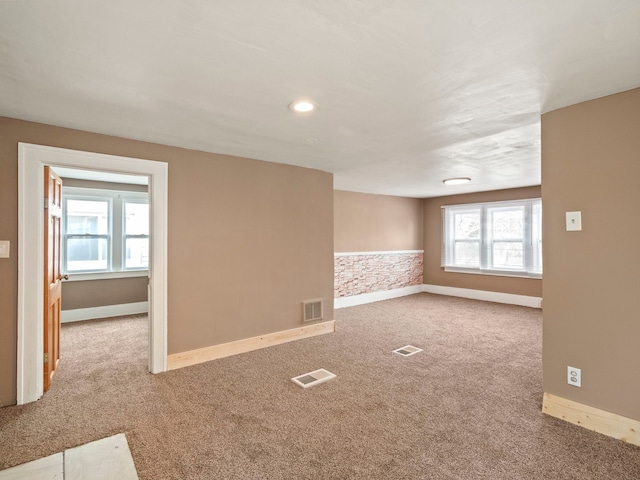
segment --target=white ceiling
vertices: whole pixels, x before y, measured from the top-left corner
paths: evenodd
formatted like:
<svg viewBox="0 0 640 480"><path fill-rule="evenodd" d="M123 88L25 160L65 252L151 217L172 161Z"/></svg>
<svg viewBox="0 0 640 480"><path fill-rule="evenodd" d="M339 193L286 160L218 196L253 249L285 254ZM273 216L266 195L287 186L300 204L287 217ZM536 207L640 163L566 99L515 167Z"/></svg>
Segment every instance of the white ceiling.
<svg viewBox="0 0 640 480"><path fill-rule="evenodd" d="M0 115L171 145L309 167L333 173L336 189L405 196L424 197L540 184L540 113L640 86L640 0L340 0L133 0L4 0L0 2ZM300 96L314 100L320 106L313 114L293 114L286 106ZM471 176L472 183L454 188L442 185L444 177Z"/></svg>

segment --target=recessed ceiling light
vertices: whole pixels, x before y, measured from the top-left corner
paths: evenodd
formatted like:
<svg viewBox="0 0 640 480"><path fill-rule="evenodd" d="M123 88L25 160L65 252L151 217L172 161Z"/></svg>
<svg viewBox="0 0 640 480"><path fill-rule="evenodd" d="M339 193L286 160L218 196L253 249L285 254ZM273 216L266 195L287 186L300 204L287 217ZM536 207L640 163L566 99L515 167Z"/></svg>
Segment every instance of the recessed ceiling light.
<svg viewBox="0 0 640 480"><path fill-rule="evenodd" d="M467 177L461 177L457 178L452 178L443 180L444 185L458 185L465 184L471 181L471 179Z"/></svg>
<svg viewBox="0 0 640 480"><path fill-rule="evenodd" d="M314 102L307 100L300 100L292 102L289 106L289 109L294 112L299 113L305 113L313 110L318 106Z"/></svg>

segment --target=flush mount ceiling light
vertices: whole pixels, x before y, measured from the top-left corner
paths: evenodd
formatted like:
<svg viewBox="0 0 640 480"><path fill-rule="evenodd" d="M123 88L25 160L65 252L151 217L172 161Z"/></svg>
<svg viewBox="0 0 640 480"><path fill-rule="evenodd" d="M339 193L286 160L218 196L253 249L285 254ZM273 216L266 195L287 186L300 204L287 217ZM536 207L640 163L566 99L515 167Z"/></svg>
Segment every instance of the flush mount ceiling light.
<svg viewBox="0 0 640 480"><path fill-rule="evenodd" d="M294 112L299 113L305 113L313 111L317 106L317 104L311 101L307 100L299 100L293 102L289 105L289 109Z"/></svg>
<svg viewBox="0 0 640 480"><path fill-rule="evenodd" d="M471 179L467 177L460 177L456 178L452 178L443 180L444 185L460 185L465 184L471 181Z"/></svg>

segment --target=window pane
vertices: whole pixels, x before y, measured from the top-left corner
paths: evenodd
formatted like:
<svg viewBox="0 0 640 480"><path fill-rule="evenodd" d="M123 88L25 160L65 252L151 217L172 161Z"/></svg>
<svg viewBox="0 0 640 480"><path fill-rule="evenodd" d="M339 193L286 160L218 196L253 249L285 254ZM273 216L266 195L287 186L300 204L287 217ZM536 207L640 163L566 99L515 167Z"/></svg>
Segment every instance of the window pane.
<svg viewBox="0 0 640 480"><path fill-rule="evenodd" d="M67 267L67 271L104 270L108 269L108 246L106 238L71 238L67 240L67 254L66 259Z"/></svg>
<svg viewBox="0 0 640 480"><path fill-rule="evenodd" d="M542 212L540 199L516 200L505 202L496 202L448 206L443 207L442 267L450 267L472 270L491 274L501 271L538 278L542 273L542 227L541 218Z"/></svg>
<svg viewBox="0 0 640 480"><path fill-rule="evenodd" d="M82 200L68 199L66 203L66 213L67 219L66 230L66 234L108 234L109 224L109 204L108 200Z"/></svg>
<svg viewBox="0 0 640 480"><path fill-rule="evenodd" d="M493 253L493 260L492 269L499 269L504 268L509 269L520 269L524 268L523 242L493 242L492 255Z"/></svg>
<svg viewBox="0 0 640 480"><path fill-rule="evenodd" d="M532 269L536 272L542 272L542 204L539 202L533 204L532 209L531 229L532 235Z"/></svg>
<svg viewBox="0 0 640 480"><path fill-rule="evenodd" d="M149 235L149 205L145 203L141 203L125 202L125 235Z"/></svg>
<svg viewBox="0 0 640 480"><path fill-rule="evenodd" d="M479 267L480 261L480 247L479 242L455 242L454 249L454 266L463 267Z"/></svg>
<svg viewBox="0 0 640 480"><path fill-rule="evenodd" d="M148 268L149 252L149 238L125 238L125 268Z"/></svg>
<svg viewBox="0 0 640 480"><path fill-rule="evenodd" d="M492 228L493 234L492 236L494 240L513 239L522 239L524 234L524 209L520 207L519 208L506 210L492 210Z"/></svg>
<svg viewBox="0 0 640 480"><path fill-rule="evenodd" d="M454 214L454 239L480 239L480 212L476 213L460 213Z"/></svg>

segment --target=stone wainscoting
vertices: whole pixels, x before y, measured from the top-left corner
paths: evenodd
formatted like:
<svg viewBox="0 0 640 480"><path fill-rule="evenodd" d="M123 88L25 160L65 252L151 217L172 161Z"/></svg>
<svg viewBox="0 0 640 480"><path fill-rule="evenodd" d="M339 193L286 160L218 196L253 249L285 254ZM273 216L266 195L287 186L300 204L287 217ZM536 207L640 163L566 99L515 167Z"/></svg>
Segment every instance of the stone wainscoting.
<svg viewBox="0 0 640 480"><path fill-rule="evenodd" d="M423 284L423 251L398 251L390 252L336 253L334 257L334 297L338 298L396 289L411 286Z"/></svg>

